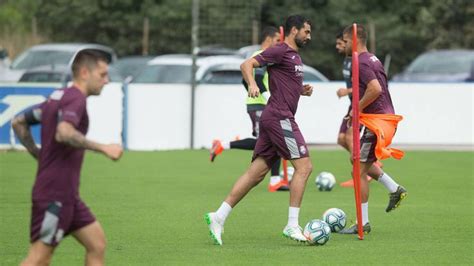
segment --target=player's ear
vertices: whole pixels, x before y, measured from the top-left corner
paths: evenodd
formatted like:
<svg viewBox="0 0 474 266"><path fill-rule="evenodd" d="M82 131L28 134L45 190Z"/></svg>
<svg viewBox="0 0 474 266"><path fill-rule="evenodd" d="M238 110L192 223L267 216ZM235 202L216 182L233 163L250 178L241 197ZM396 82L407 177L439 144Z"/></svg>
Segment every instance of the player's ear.
<svg viewBox="0 0 474 266"><path fill-rule="evenodd" d="M299 30L295 27L297 26L293 26L291 30L291 32L293 35L297 35L298 31Z"/></svg>
<svg viewBox="0 0 474 266"><path fill-rule="evenodd" d="M90 72L88 67L84 65L80 67L80 72L79 70L80 76L80 78L84 79L88 77L89 73Z"/></svg>

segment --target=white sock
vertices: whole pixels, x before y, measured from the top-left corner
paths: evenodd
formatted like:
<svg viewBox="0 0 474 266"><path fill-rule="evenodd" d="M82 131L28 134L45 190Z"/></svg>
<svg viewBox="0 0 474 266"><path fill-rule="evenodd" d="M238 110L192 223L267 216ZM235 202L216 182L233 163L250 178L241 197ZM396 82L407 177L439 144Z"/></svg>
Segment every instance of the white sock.
<svg viewBox="0 0 474 266"><path fill-rule="evenodd" d="M392 193L396 192L399 185L398 185L388 174L384 173L379 177L378 181L384 185L389 191L391 193Z"/></svg>
<svg viewBox="0 0 474 266"><path fill-rule="evenodd" d="M364 225L368 223L369 222L368 209L368 202L361 204L362 208L362 224Z"/></svg>
<svg viewBox="0 0 474 266"><path fill-rule="evenodd" d="M225 222L225 221L232 210L232 208L228 203L224 201L216 212L216 215L217 221L223 225Z"/></svg>
<svg viewBox="0 0 474 266"><path fill-rule="evenodd" d="M221 142L222 145L224 149L230 149L230 142Z"/></svg>
<svg viewBox="0 0 474 266"><path fill-rule="evenodd" d="M279 176L271 176L270 179L270 184L273 185L274 185L280 182L282 178Z"/></svg>
<svg viewBox="0 0 474 266"><path fill-rule="evenodd" d="M289 207L289 214L288 223L287 225L291 227L294 227L299 225L299 223L298 221L300 208L294 207Z"/></svg>

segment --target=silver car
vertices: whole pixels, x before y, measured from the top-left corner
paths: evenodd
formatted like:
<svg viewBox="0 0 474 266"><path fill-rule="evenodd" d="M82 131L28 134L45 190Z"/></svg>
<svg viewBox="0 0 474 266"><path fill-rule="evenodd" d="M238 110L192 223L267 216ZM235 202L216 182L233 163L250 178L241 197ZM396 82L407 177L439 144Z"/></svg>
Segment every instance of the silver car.
<svg viewBox="0 0 474 266"><path fill-rule="evenodd" d="M192 57L187 54L171 54L159 56L149 61L147 65L140 74L133 79L131 83L158 83L181 84L189 84L191 81L191 71ZM217 56L199 57L196 63L198 67L196 74L196 79L199 84L242 84L242 78L240 65L245 59L239 56L224 55L222 56ZM304 78L305 82L329 81L326 77L312 67L304 65Z"/></svg>
<svg viewBox="0 0 474 266"><path fill-rule="evenodd" d="M114 62L117 58L114 50L106 46L95 44L69 43L59 43L57 44L45 44L33 46L21 54L13 61L9 67L0 73L0 82L17 82L26 70L44 66L67 66L69 69L75 56L79 51L87 49L97 50L106 54L110 62Z"/></svg>
<svg viewBox="0 0 474 266"><path fill-rule="evenodd" d="M424 53L419 56L401 73L394 76L392 81L409 82L465 82L473 79L474 63L474 50L437 50Z"/></svg>

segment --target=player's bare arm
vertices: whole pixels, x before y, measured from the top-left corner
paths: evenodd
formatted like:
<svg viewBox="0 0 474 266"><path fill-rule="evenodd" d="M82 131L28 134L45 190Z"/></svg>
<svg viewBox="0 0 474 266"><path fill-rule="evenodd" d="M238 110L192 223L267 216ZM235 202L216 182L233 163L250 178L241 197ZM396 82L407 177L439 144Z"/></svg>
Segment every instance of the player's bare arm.
<svg viewBox="0 0 474 266"><path fill-rule="evenodd" d="M248 86L248 96L253 98L258 97L260 92L257 84L253 76L253 68L259 67L260 66L258 62L258 61L253 58L249 58L242 63L240 67L241 69L242 75L245 81L247 82Z"/></svg>
<svg viewBox="0 0 474 266"><path fill-rule="evenodd" d="M311 96L313 92L313 86L312 86L308 84L304 84L302 90L301 95L306 96Z"/></svg>
<svg viewBox="0 0 474 266"><path fill-rule="evenodd" d="M352 94L352 88L341 88L337 90L337 95L339 98L349 95L351 92Z"/></svg>
<svg viewBox="0 0 474 266"><path fill-rule="evenodd" d="M12 126L14 131L16 135L27 150L35 159L38 159L39 153L39 149L36 145L33 138L30 130L30 126L27 122L24 114L21 114L17 116L12 120Z"/></svg>
<svg viewBox="0 0 474 266"><path fill-rule="evenodd" d="M359 102L359 106L360 110L363 110L380 96L382 92L382 89L377 79L373 79L367 84L367 88L365 92L363 97L361 98Z"/></svg>
<svg viewBox="0 0 474 266"><path fill-rule="evenodd" d="M118 160L121 156L123 151L121 146L116 144L102 144L94 142L89 140L80 132L76 130L72 124L68 122L63 121L58 124L55 137L56 141L77 148L81 148L103 153L103 154L113 160Z"/></svg>

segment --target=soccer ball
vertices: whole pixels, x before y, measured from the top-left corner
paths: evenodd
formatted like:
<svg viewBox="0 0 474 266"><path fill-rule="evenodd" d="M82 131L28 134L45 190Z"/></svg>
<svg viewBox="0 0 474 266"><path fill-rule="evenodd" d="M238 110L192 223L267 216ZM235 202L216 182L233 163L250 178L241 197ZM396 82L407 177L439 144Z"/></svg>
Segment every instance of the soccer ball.
<svg viewBox="0 0 474 266"><path fill-rule="evenodd" d="M292 180L293 175L295 171L295 169L294 168L290 166L291 167L287 167L288 181L289 182L293 181ZM282 169L280 172L280 177L283 178L284 178L284 172Z"/></svg>
<svg viewBox="0 0 474 266"><path fill-rule="evenodd" d="M326 222L316 219L314 219L307 223L305 227L303 232L304 236L308 239L309 243L313 245L323 245L329 240L330 236L331 230L329 226Z"/></svg>
<svg viewBox="0 0 474 266"><path fill-rule="evenodd" d="M341 230L345 227L346 223L346 214L341 209L337 208L331 208L327 210L326 210L323 215L323 221L325 221L329 226L332 232L337 232Z"/></svg>
<svg viewBox="0 0 474 266"><path fill-rule="evenodd" d="M315 182L317 187L319 190L320 191L331 191L334 186L336 182L334 175L328 172L321 172L316 178Z"/></svg>

